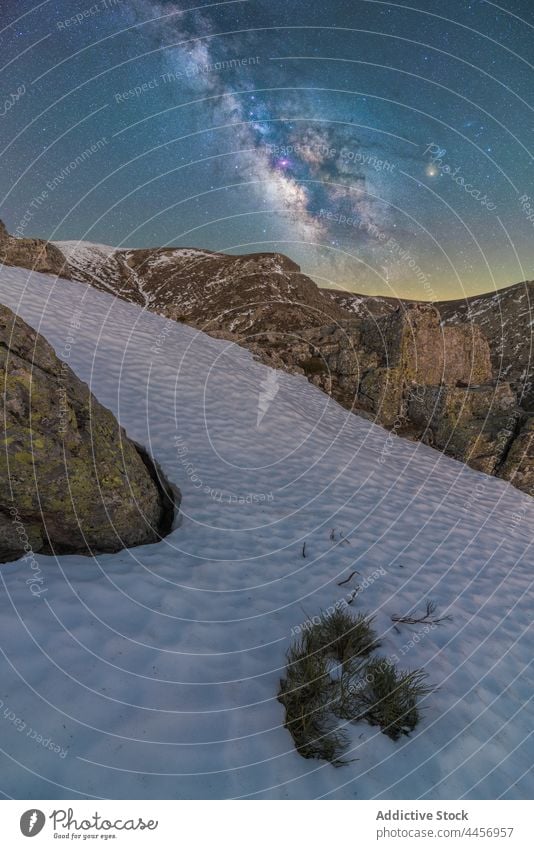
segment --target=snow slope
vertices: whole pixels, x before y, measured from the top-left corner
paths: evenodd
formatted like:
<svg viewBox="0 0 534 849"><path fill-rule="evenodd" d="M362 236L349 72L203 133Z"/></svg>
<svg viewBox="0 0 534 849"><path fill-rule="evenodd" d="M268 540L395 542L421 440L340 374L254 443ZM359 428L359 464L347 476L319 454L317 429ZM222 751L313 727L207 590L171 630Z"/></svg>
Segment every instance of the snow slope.
<svg viewBox="0 0 534 849"><path fill-rule="evenodd" d="M532 691L532 537L534 501L505 482L479 474L425 446L402 441L339 407L303 378L275 373L254 362L246 350L214 339L83 285L17 269L0 271L0 300L42 332L135 438L146 445L183 492L182 520L165 542L91 560L82 557L36 558L45 577L43 597L34 598L25 583L32 570L24 561L1 566L0 667L1 790L19 798L496 798L532 798ZM411 736L395 742L364 723L352 727L355 762L338 770L325 762L303 760L294 750L276 695L292 628L350 594L357 580L363 586L351 608L375 614L384 654L398 654L403 667L425 666L438 690L426 699L423 722ZM421 636L416 627L393 628L390 616L422 608L429 597L454 621ZM361 574L343 587L337 585L355 569ZM71 317L80 313L80 329L70 327Z"/></svg>

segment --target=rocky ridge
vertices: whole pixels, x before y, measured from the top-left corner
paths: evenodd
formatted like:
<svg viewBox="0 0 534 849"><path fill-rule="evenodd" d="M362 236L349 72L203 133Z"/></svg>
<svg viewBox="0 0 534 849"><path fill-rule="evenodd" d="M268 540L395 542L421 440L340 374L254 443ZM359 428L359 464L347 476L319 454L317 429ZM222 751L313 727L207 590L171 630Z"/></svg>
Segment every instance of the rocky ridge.
<svg viewBox="0 0 534 849"><path fill-rule="evenodd" d="M486 473L502 477L534 495L534 414L530 416L531 390L529 361L530 340L529 283L465 302L427 304L320 289L290 259L279 254L230 255L191 248L118 249L85 243L57 242L72 277L171 318L249 348L259 360L273 367L303 375L346 407L377 422L401 436L422 441ZM505 313L515 309L513 322Z"/></svg>

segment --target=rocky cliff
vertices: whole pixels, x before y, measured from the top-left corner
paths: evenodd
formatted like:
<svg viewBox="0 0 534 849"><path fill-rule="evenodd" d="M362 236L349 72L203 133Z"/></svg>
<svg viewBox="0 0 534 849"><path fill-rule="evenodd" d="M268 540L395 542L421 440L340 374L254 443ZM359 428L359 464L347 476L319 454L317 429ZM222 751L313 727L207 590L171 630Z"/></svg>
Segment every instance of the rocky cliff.
<svg viewBox="0 0 534 849"><path fill-rule="evenodd" d="M110 411L102 406L66 364L60 361L46 341L7 308L0 306L0 378L3 396L2 449L0 453L0 562L16 559L29 550L49 554L109 552L156 541L169 532L173 517L175 496L158 469L138 446L131 442Z"/></svg>
<svg viewBox="0 0 534 849"><path fill-rule="evenodd" d="M431 305L409 304L373 318L362 318L305 330L293 342L273 332L256 336L252 344L245 341L258 358L276 368L303 374L346 407L394 431L397 435L422 441L485 473L502 477L534 496L534 420L521 407L516 393L508 382L494 378L489 343L478 326L465 324L443 327L438 311Z"/></svg>
<svg viewBox="0 0 534 849"><path fill-rule="evenodd" d="M499 290L458 300L436 302L434 306L440 317L442 323L445 327L463 325L480 327L489 344L494 377L510 383L524 411L534 411L534 379L532 365L532 329L534 325L534 281L526 281ZM399 307L404 308L412 302L393 298L363 296L348 292L328 291L328 296L339 306L359 318L388 315Z"/></svg>
<svg viewBox="0 0 534 849"><path fill-rule="evenodd" d="M66 262L65 256L54 244L40 239L24 238L16 238L9 235L4 224L0 220L0 264L11 266L17 266L40 272L54 274L58 276L70 277L71 273Z"/></svg>

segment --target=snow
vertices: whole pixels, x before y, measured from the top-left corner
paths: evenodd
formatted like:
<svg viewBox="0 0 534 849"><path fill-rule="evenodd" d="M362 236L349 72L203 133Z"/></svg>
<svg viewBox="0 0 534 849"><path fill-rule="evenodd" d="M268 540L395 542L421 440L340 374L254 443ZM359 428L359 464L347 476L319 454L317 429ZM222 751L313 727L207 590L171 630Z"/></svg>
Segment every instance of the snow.
<svg viewBox="0 0 534 849"><path fill-rule="evenodd" d="M103 403L115 411L131 437L146 445L183 493L182 516L171 536L159 544L91 558L36 556L47 593L34 598L26 585L31 566L23 561L1 565L0 630L0 707L2 791L17 798L497 798L532 798L532 719L532 556L533 500L500 480L486 477L422 445L403 441L344 410L301 377L276 373L276 392L269 390L273 374L245 351L83 285L13 268L0 272L0 299L45 335L61 357L67 336L74 336L69 362ZM354 581L338 586L356 568L361 589L351 609L375 615L384 655L398 654L403 668L425 667L436 690L425 700L423 720L410 737L394 742L367 724L351 725L355 762L338 769L322 761L304 760L295 751L276 694L293 628L354 592ZM392 628L391 615L422 609L430 597L454 620L421 636L416 627ZM80 309L82 327L73 330L69 319Z"/></svg>
<svg viewBox="0 0 534 849"><path fill-rule="evenodd" d="M113 254L117 252L117 248L101 244L79 241L56 241L52 243L62 252L68 261L72 261L81 266L85 263L92 264L105 261Z"/></svg>
<svg viewBox="0 0 534 849"><path fill-rule="evenodd" d="M173 248L171 249L166 249L167 252L158 254L157 258L152 261L152 265L163 265L174 262L177 259L202 259L200 258L211 259L220 255L212 252L204 251L200 249L190 248Z"/></svg>
<svg viewBox="0 0 534 849"><path fill-rule="evenodd" d="M126 259L132 254L132 250L126 248L122 249L102 244L75 240L73 241L56 241L52 243L63 252L67 260L79 267L105 262L113 254L123 254ZM204 258L211 259L218 254L199 249L191 248L168 248L165 253L159 252L150 262L151 266L166 265L178 259Z"/></svg>
<svg viewBox="0 0 534 849"><path fill-rule="evenodd" d="M121 284L121 274L118 262L122 252L110 246L80 241L59 241L52 243L62 251L74 273L81 280L86 280L88 274L93 281L99 283L104 289L114 293Z"/></svg>

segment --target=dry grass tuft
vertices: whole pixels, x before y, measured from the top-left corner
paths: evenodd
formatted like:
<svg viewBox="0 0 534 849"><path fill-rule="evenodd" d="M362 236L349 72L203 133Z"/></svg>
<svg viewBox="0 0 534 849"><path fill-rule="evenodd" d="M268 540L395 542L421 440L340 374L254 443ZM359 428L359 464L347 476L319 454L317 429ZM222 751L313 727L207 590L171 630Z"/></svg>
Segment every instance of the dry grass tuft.
<svg viewBox="0 0 534 849"><path fill-rule="evenodd" d="M337 766L347 762L342 757L350 739L342 726L348 722L363 720L380 727L382 731L394 740L414 729L420 718L418 701L433 689L424 684L427 675L423 670L399 671L387 658L368 657L380 644L372 627L372 619L361 614L353 616L345 609L321 615L320 621L310 627L290 648L287 654L286 677L281 680L278 698L286 710L285 726L292 734L297 751L304 757L325 759Z"/></svg>

